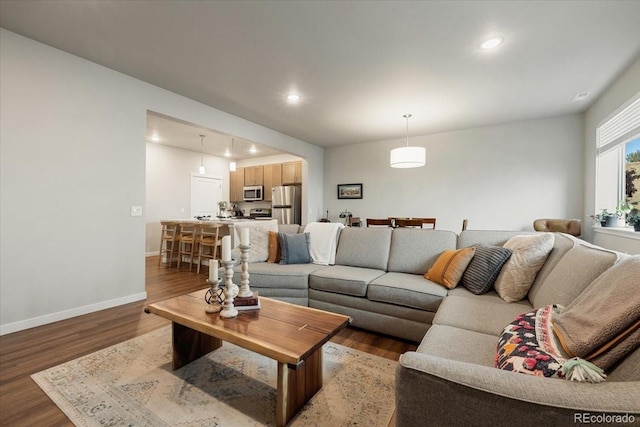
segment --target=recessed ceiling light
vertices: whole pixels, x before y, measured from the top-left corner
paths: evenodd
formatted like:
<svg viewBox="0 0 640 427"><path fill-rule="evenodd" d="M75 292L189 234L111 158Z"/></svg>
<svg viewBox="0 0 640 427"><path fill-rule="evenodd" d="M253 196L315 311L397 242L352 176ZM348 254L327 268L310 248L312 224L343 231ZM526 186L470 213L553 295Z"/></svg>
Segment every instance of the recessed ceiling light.
<svg viewBox="0 0 640 427"><path fill-rule="evenodd" d="M231 154L229 150L227 149L224 154L225 157L231 157Z"/></svg>
<svg viewBox="0 0 640 427"><path fill-rule="evenodd" d="M159 136L156 134L155 134L150 137L150 138L152 141L157 142L160 140Z"/></svg>
<svg viewBox="0 0 640 427"><path fill-rule="evenodd" d="M250 151L250 153L254 154L258 151L257 150L255 146L252 146L249 151Z"/></svg>
<svg viewBox="0 0 640 427"><path fill-rule="evenodd" d="M300 95L293 93L291 93L287 95L287 100L292 103L295 103L299 101L300 99Z"/></svg>
<svg viewBox="0 0 640 427"><path fill-rule="evenodd" d="M588 98L591 94L591 92L581 92L577 94L576 94L572 101L573 102L579 102L584 100Z"/></svg>
<svg viewBox="0 0 640 427"><path fill-rule="evenodd" d="M480 49L487 50L492 49L498 46L502 43L504 39L501 37L496 37L498 38L494 38L487 40L480 44Z"/></svg>

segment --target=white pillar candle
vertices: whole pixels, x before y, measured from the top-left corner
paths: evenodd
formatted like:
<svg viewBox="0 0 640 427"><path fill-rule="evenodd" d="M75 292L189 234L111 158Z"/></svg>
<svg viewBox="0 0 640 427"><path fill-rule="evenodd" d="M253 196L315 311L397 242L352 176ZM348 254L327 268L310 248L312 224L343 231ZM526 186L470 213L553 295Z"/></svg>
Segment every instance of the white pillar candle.
<svg viewBox="0 0 640 427"><path fill-rule="evenodd" d="M217 283L218 279L218 269L219 267L218 260L212 259L209 264L209 282L213 284Z"/></svg>
<svg viewBox="0 0 640 427"><path fill-rule="evenodd" d="M231 259L231 236L224 236L222 239L222 261L230 261Z"/></svg>
<svg viewBox="0 0 640 427"><path fill-rule="evenodd" d="M249 228L244 227L240 229L240 239L241 245L246 246L248 246L250 244L249 233Z"/></svg>

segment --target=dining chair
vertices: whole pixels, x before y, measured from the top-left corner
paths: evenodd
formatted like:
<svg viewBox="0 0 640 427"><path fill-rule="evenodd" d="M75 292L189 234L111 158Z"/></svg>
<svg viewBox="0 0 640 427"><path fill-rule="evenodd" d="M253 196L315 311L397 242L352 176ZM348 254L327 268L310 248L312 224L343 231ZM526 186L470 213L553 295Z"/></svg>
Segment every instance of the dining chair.
<svg viewBox="0 0 640 427"><path fill-rule="evenodd" d="M422 224L423 224L421 220L411 219L395 219L395 223L396 227L403 228L407 227L410 228L422 228Z"/></svg>
<svg viewBox="0 0 640 427"><path fill-rule="evenodd" d="M158 266L162 264L163 254L167 257L168 264L171 266L174 259L174 252L177 252L178 248L178 240L180 229L180 223L176 221L161 221L161 227L160 249L159 253Z"/></svg>
<svg viewBox="0 0 640 427"><path fill-rule="evenodd" d="M421 228L425 228L424 225L426 224L432 226L431 229L435 229L436 223L436 218L412 218L408 219L396 218L395 223L396 227L404 227ZM430 227L425 227L428 228Z"/></svg>
<svg viewBox="0 0 640 427"><path fill-rule="evenodd" d="M368 218L366 219L367 227L374 226L383 226L392 227L392 220L390 219L376 219Z"/></svg>
<svg viewBox="0 0 640 427"><path fill-rule="evenodd" d="M190 265L189 271L191 271L193 265L195 249L198 243L198 238L197 234L198 230L198 223L182 223L178 241L178 263L177 268L180 269L183 257L184 256L188 256Z"/></svg>
<svg viewBox="0 0 640 427"><path fill-rule="evenodd" d="M349 217L348 220L348 226L353 227L360 227L361 225L361 218L359 217Z"/></svg>
<svg viewBox="0 0 640 427"><path fill-rule="evenodd" d="M200 274L201 264L203 258L211 260L220 258L220 253L218 252L218 248L222 243L222 237L229 234L228 226L220 223L205 224L198 224L198 260L197 273Z"/></svg>

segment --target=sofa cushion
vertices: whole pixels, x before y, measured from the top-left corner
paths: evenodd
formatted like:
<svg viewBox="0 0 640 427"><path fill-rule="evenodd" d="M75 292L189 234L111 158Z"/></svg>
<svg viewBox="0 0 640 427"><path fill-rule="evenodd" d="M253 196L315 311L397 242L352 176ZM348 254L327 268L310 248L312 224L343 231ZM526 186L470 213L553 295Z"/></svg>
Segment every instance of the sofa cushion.
<svg viewBox="0 0 640 427"><path fill-rule="evenodd" d="M429 330L418 347L416 352L472 364L493 367L497 337L492 335L466 330L444 325L434 325Z"/></svg>
<svg viewBox="0 0 640 427"><path fill-rule="evenodd" d="M560 233L553 233L554 237L554 243L553 247L540 271L538 273L528 295L531 302L531 295L536 293L542 282L544 282L550 273L569 250L577 245L578 243L583 241L571 235Z"/></svg>
<svg viewBox="0 0 640 427"><path fill-rule="evenodd" d="M508 260L512 253L510 249L495 246L475 245L475 253L461 279L460 284L476 295L480 295L489 292L493 287L494 283L500 272L503 266Z"/></svg>
<svg viewBox="0 0 640 427"><path fill-rule="evenodd" d="M572 302L579 294L603 272L615 264L618 258L618 254L612 251L586 244L578 244L567 252L548 275L546 279L535 288L530 291L529 300L534 307L541 307L553 304L559 304L565 306Z"/></svg>
<svg viewBox="0 0 640 427"><path fill-rule="evenodd" d="M297 224L278 224L278 229L277 231L288 234L294 234L298 233L302 231L303 227Z"/></svg>
<svg viewBox="0 0 640 427"><path fill-rule="evenodd" d="M411 307L435 312L447 293L445 288L418 275L403 273L389 272L373 280L368 286L367 297L369 300Z"/></svg>
<svg viewBox="0 0 640 427"><path fill-rule="evenodd" d="M250 287L265 288L301 289L308 290L309 273L326 268L327 267L314 264L304 264L284 265L273 263L261 262L263 263L252 263L249 265L250 283ZM234 266L234 283L240 283L241 265Z"/></svg>
<svg viewBox="0 0 640 427"><path fill-rule="evenodd" d="M504 247L513 250L512 255L503 267L498 277L494 286L497 292L505 301L510 302L520 301L526 297L539 271L542 267L553 247L554 238L552 234L548 233L542 233L535 235L521 235L512 237L505 243Z"/></svg>
<svg viewBox="0 0 640 427"><path fill-rule="evenodd" d="M536 234L536 232L516 231L505 231L483 230L464 230L459 234L457 241L457 249L479 244L491 246L503 246L508 240L510 238L517 235Z"/></svg>
<svg viewBox="0 0 640 427"><path fill-rule="evenodd" d="M470 297L450 295L444 299L437 312L433 324L446 325L477 332L493 335L496 341L498 336L503 330L505 325L511 322L517 315L532 310L527 300L514 303L507 303L498 297L496 293L493 291L486 294Z"/></svg>
<svg viewBox="0 0 640 427"><path fill-rule="evenodd" d="M336 265L368 268L380 270L387 270L392 229L387 227L383 228L371 228L347 227L341 231L336 256Z"/></svg>
<svg viewBox="0 0 640 427"><path fill-rule="evenodd" d="M440 256L434 265L429 269L425 275L426 279L433 281L450 289L455 288L460 280L468 265L475 253L475 247L471 247L457 250L445 250Z"/></svg>
<svg viewBox="0 0 640 427"><path fill-rule="evenodd" d="M382 270L381 270L340 265L330 266L309 275L309 288L330 292L335 292L343 294L361 297L365 297L367 292L367 287L369 283L378 277L386 273Z"/></svg>
<svg viewBox="0 0 640 427"><path fill-rule="evenodd" d="M306 264L312 262L309 250L309 233L293 234L279 233L279 240L281 256L280 264Z"/></svg>
<svg viewBox="0 0 640 427"><path fill-rule="evenodd" d="M436 261L443 251L451 249L456 249L456 235L453 231L404 228L393 229L387 272L388 271L416 274L424 274Z"/></svg>

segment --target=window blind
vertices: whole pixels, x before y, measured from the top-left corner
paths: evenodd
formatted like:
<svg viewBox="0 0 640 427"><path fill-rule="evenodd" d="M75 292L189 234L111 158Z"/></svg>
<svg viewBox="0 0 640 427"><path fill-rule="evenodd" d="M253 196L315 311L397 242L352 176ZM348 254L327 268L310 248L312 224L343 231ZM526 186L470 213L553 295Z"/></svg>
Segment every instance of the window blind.
<svg viewBox="0 0 640 427"><path fill-rule="evenodd" d="M617 114L598 128L598 154L604 153L619 145L624 143L640 132L640 92L633 97L629 105L624 108Z"/></svg>

